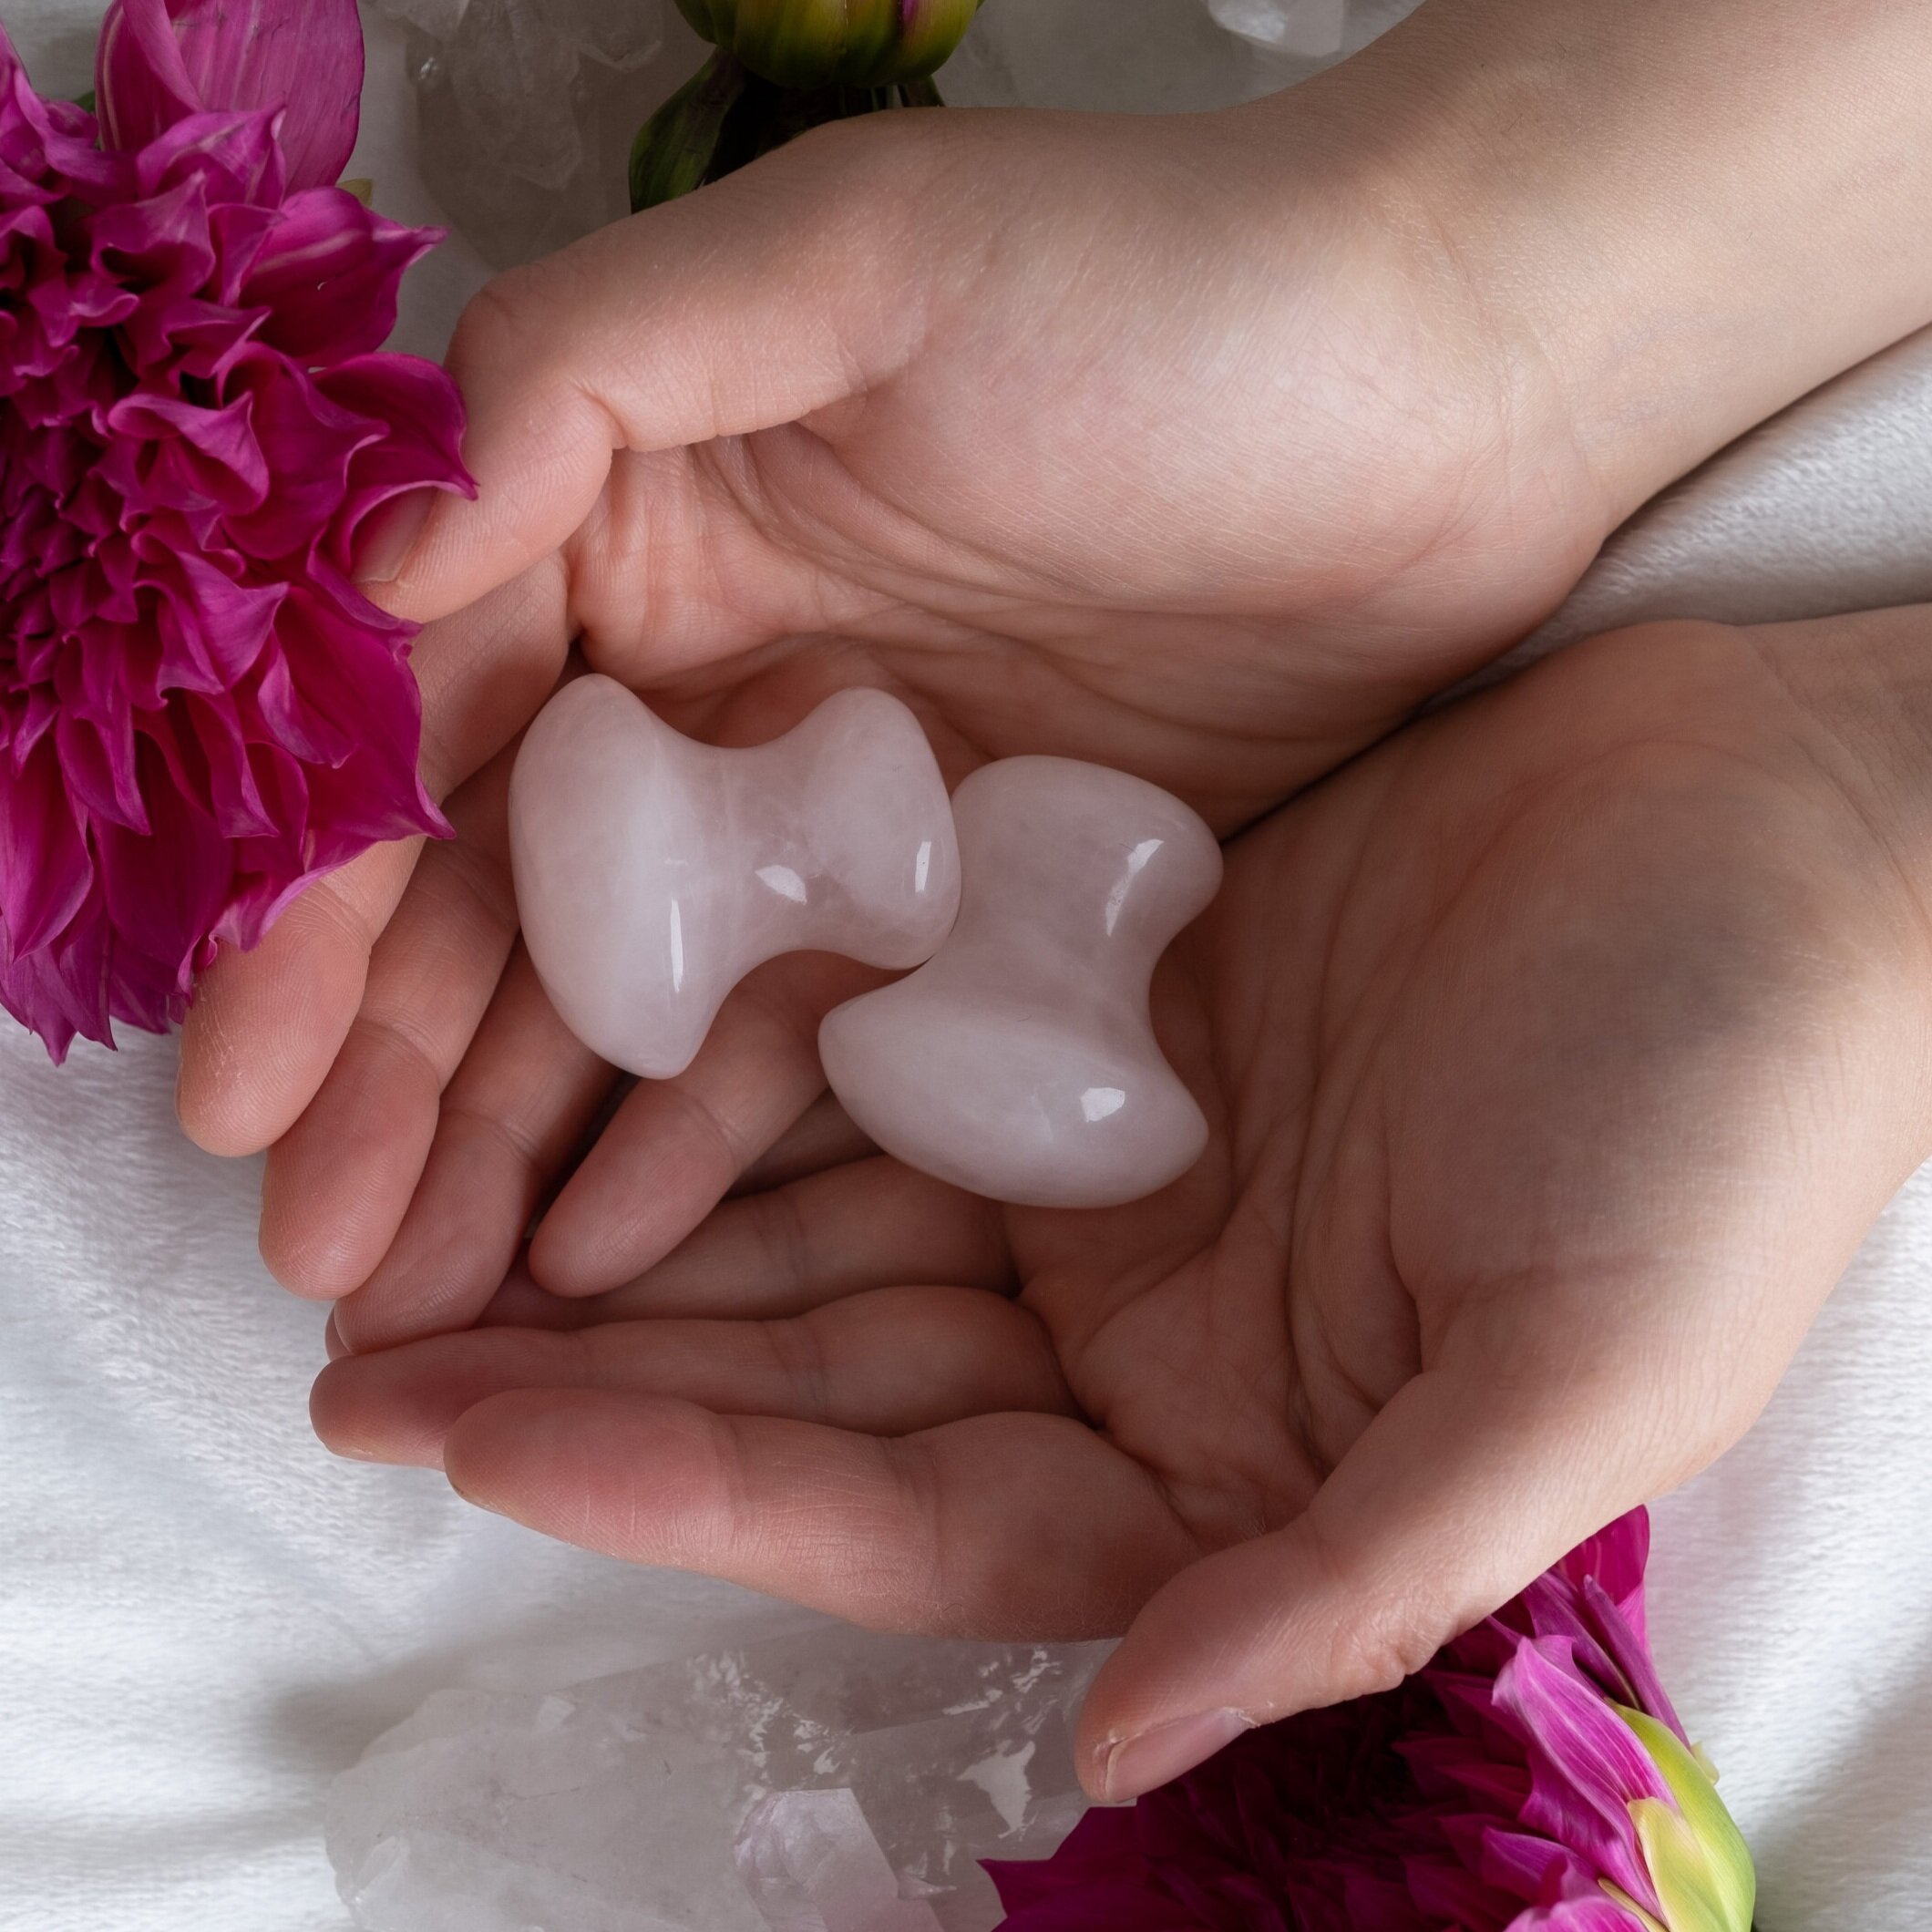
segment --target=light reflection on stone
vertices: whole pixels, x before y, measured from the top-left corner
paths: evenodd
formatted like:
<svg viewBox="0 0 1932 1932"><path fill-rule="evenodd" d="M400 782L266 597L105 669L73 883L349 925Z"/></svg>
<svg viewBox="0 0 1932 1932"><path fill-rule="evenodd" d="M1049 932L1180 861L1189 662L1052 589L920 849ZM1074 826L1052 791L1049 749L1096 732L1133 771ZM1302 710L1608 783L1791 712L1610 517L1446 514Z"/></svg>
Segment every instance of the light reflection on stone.
<svg viewBox="0 0 1932 1932"><path fill-rule="evenodd" d="M786 736L753 749L718 750L681 735L614 680L591 675L565 686L529 730L511 778L510 832L517 897L529 953L560 1019L602 1059L635 1075L669 1079L691 1064L727 994L749 971L781 953L807 949L835 951L881 968L907 969L930 957L952 925L959 899L958 848L943 779L915 717L898 699L871 689L838 693Z"/></svg>

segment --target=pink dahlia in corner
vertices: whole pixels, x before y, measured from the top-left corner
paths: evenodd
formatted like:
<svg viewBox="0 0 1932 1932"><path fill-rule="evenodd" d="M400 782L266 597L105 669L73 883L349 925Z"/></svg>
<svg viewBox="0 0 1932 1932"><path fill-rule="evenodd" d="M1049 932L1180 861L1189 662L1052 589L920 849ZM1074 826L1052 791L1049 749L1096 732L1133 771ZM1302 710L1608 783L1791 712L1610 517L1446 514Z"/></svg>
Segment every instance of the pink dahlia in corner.
<svg viewBox="0 0 1932 1932"><path fill-rule="evenodd" d="M1128 1809L1091 1812L1053 1860L990 1866L1010 1915L1002 1932L1748 1932L1756 1887L1749 1854L1663 1693L1646 1646L1642 1589L1649 1523L1639 1511L1592 1539L1398 1690L1252 1732L1202 1767Z"/></svg>
<svg viewBox="0 0 1932 1932"><path fill-rule="evenodd" d="M457 394L433 365L377 351L394 324L400 276L438 237L386 222L334 183L355 138L364 52L355 0L115 0L102 33L96 81L100 117L37 96L0 34L0 1002L63 1057L77 1033L111 1045L114 1022L159 1031L185 1011L194 970L222 941L251 947L304 884L377 841L444 829L416 776L421 707L406 659L412 632L359 595L348 574L358 528L388 498L425 485L465 490Z"/></svg>

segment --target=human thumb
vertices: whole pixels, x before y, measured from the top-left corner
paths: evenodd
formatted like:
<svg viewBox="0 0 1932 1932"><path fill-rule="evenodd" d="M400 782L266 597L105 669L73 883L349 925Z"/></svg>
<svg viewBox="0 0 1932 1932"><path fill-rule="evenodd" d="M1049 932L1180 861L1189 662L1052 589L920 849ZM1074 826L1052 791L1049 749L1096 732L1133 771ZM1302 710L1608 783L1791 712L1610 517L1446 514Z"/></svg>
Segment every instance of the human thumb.
<svg viewBox="0 0 1932 1932"><path fill-rule="evenodd" d="M1581 1540L1652 1493L1640 1443L1656 1432L1627 1425L1626 1392L1607 1377L1591 1388L1566 1376L1519 1392L1435 1369L1411 1381L1372 1423L1300 1517L1281 1529L1206 1557L1175 1577L1146 1604L1094 1685L1083 1719L1079 1752L1083 1777L1095 1799L1122 1802L1174 1779L1253 1726L1391 1688L1423 1667L1444 1644L1497 1608Z"/></svg>
<svg viewBox="0 0 1932 1932"><path fill-rule="evenodd" d="M553 256L500 277L476 298L460 322L448 360L468 411L463 455L478 488L473 502L438 497L403 506L360 571L367 590L399 615L425 623L473 602L561 547L594 511L620 452L654 454L776 427L851 401L898 372L922 337L929 281L948 258L930 234L920 247L907 230L921 198L905 183L919 165L918 134L890 124L920 120L904 114L822 130L712 188L604 229Z"/></svg>

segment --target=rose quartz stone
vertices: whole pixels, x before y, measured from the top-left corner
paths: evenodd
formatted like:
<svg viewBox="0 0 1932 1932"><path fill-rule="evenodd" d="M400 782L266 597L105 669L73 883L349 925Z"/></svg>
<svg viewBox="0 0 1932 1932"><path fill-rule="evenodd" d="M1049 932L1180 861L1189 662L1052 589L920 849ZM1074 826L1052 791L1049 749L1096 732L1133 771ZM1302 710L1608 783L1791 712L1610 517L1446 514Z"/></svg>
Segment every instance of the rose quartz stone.
<svg viewBox="0 0 1932 1932"><path fill-rule="evenodd" d="M614 680L589 675L560 690L529 729L513 771L509 811L514 881L525 940L542 984L567 1027L604 1060L641 1077L671 1078L690 1065L728 992L754 967L785 951L824 949L885 968L909 968L930 957L954 921L960 897L959 852L943 779L918 721L900 701L875 690L837 694L787 735L755 749L719 750L679 735Z"/></svg>
<svg viewBox="0 0 1932 1932"><path fill-rule="evenodd" d="M836 1009L821 1026L820 1052L832 1090L858 1125L886 1151L930 1174L1001 1202L1064 1208L1102 1208L1137 1199L1174 1181L1200 1157L1208 1132L1201 1110L1162 1056L1150 1023L1149 988L1156 963L1173 938L1210 903L1221 882L1221 850L1208 826L1180 801L1144 781L1087 763L1024 756L981 767L953 796L965 887L958 923L939 954L912 976Z"/></svg>

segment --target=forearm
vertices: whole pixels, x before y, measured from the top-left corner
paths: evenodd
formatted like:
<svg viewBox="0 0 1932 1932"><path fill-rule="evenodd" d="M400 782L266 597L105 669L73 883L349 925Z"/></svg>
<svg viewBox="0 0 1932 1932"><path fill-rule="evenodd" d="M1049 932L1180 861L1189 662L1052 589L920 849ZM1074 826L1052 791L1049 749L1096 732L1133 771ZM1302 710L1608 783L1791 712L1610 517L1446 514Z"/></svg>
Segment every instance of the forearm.
<svg viewBox="0 0 1932 1932"><path fill-rule="evenodd" d="M1794 397L1932 319L1932 7L1865 0L1429 0L1407 24L1318 84L1306 105L1319 122L1340 116L1408 189L1502 328L1516 331L1534 381L1555 378L1583 450L1616 517Z"/></svg>

